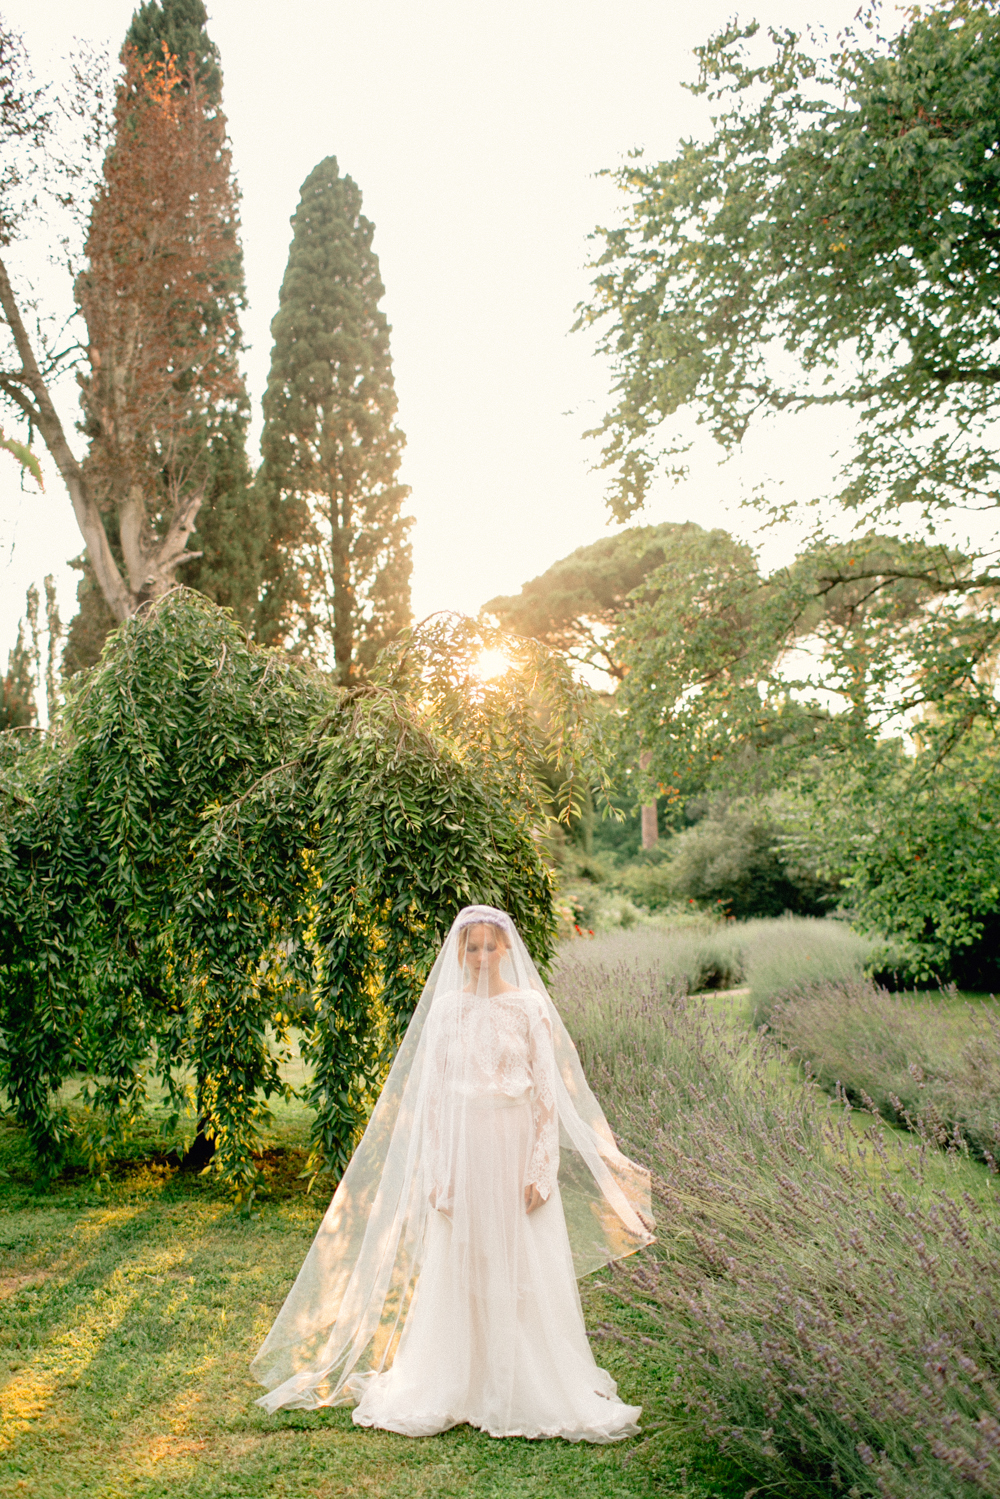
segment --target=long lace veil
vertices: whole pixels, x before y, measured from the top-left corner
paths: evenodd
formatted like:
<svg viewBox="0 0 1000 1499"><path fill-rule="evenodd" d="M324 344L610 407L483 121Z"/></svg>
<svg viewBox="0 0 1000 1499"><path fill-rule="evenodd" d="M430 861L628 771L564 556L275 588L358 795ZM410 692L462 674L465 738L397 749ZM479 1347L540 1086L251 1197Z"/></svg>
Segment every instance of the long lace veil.
<svg viewBox="0 0 1000 1499"><path fill-rule="evenodd" d="M509 916L491 907L472 906L459 913L436 960L364 1134L338 1186L300 1272L250 1370L269 1392L258 1402L271 1412L280 1407L310 1408L356 1401L369 1378L391 1365L421 1267L426 1222L436 1190L430 1190L445 1100L452 1112L450 1128L462 1127L456 1111L482 1091L484 1010L492 1001L485 967L472 977L465 957L471 931L484 924L503 935L499 971L506 1001L521 998L522 1012L543 1028L550 1074L549 1130L556 1140L554 1113L558 1116L558 1185L577 1277L651 1243L650 1175L621 1154L601 1109L585 1079L576 1050Z"/></svg>

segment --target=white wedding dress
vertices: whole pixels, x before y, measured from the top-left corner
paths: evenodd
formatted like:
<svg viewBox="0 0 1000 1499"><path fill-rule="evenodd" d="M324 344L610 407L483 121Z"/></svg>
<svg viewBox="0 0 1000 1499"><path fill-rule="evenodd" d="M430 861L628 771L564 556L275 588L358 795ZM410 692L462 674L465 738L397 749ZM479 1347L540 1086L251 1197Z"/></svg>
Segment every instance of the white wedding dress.
<svg viewBox="0 0 1000 1499"><path fill-rule="evenodd" d="M612 1378L596 1365L586 1334L557 1178L559 1141L551 1025L538 993L514 991L488 998L452 993L436 1006L430 1043L431 1084L427 1095L432 1146L425 1183L435 1210L428 1216L422 1268L392 1367L370 1380L352 1417L356 1423L425 1437L465 1421L495 1436L553 1437L604 1442L637 1433L640 1408L621 1403ZM544 1202L530 1214L525 1209L525 1186L535 1184Z"/></svg>
<svg viewBox="0 0 1000 1499"><path fill-rule="evenodd" d="M623 1156L583 1075L578 1055L509 916L489 906L460 911L434 966L375 1108L292 1288L251 1368L268 1391L259 1402L267 1411L352 1403L357 1424L422 1438L465 1422L494 1435L609 1442L637 1433L640 1408L620 1401L613 1379L596 1364L585 1332L577 1278L651 1242L649 1173Z"/></svg>

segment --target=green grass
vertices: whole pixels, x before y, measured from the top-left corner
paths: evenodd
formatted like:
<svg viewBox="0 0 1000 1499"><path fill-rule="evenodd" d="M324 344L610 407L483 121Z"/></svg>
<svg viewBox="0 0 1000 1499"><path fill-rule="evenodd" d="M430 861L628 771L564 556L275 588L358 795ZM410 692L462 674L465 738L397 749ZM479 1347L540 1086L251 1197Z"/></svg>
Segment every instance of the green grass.
<svg viewBox="0 0 1000 1499"><path fill-rule="evenodd" d="M554 1442L496 1441L465 1428L419 1442L354 1427L348 1410L263 1415L246 1367L297 1271L325 1207L331 1183L321 1181L309 1197L301 1178L310 1114L301 1103L278 1104L263 1159L264 1188L251 1216L239 1216L210 1182L171 1170L156 1158L118 1165L102 1183L71 1170L47 1193L36 1192L22 1134L0 1120L0 1499L24 1494L44 1499L324 1499L330 1496L444 1496L624 1499L663 1495L686 1499L742 1499L753 1481L699 1436L673 1390L676 1356L669 1341L645 1349L643 1313L623 1303L603 1275L581 1285L587 1324L634 1340L628 1347L612 1335L594 1343L598 1360L612 1371L626 1399L644 1405L643 1438L605 1448ZM691 1086L720 1093L719 1108L737 1106L718 1067L699 1074L696 1048L652 1024L664 993L664 935L647 927L568 948L573 961L605 970L625 960L648 976L640 1055L638 1012L592 1009L586 1026L556 985L599 1092L622 1093L616 1125L643 1145L652 1071L691 1066ZM885 1139L890 1159L881 1169L918 1202L934 1201L941 1192L985 1202L996 1190L982 1166L941 1154L858 1112L847 1123L859 1145L873 1128ZM698 1002L720 1028L719 1062L738 1052L747 1012L746 992ZM696 1153L712 1145L691 1102L662 1095L657 1106L657 1126L697 1134ZM773 1057L761 1062L760 1079L779 1114L798 1096L798 1069ZM164 1151L155 1129L163 1110L154 1105L130 1148L137 1157ZM963 1008L948 1001L937 1012L960 1040ZM789 957L796 959L802 933L789 931ZM288 1078L303 1081L302 1063L295 1057ZM789 1499L792 1491L780 1483L766 1492ZM826 1118L830 1106L818 1096L815 1109Z"/></svg>
<svg viewBox="0 0 1000 1499"><path fill-rule="evenodd" d="M0 1284L0 1495L49 1499L298 1499L361 1495L390 1499L420 1496L577 1496L581 1499L631 1499L658 1494L700 1499L742 1499L749 1482L693 1439L665 1433L609 1447L493 1439L465 1428L420 1441L353 1427L349 1410L265 1414L253 1404L259 1392L246 1370L310 1243L326 1200L306 1194L300 1179L305 1122L286 1118L279 1125L284 1144L268 1151L266 1192L255 1214L240 1218L207 1182L150 1163L120 1166L102 1186L84 1178L64 1179L43 1196L32 1188L21 1134L8 1124L0 1128ZM614 1341L597 1344L598 1359L618 1378L625 1398L644 1404L649 1425L669 1422L669 1370L632 1360ZM626 1317L593 1276L583 1289L588 1326Z"/></svg>

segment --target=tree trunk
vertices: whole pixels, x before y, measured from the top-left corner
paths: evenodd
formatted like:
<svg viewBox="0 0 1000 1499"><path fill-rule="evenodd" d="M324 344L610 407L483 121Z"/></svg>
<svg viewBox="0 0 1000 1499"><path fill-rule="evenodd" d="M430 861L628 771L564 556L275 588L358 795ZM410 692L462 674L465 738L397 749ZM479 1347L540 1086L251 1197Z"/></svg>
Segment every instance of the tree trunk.
<svg viewBox="0 0 1000 1499"><path fill-rule="evenodd" d="M352 580L350 530L353 518L351 500L348 493L339 503L336 494L331 494L332 545L331 566L334 624L333 634L335 662L338 682L345 687L352 684L355 648L354 634L355 618L355 601Z"/></svg>
<svg viewBox="0 0 1000 1499"><path fill-rule="evenodd" d="M195 1137L180 1163L182 1170L199 1172L206 1167L214 1154L216 1148L215 1141L208 1138L204 1131L205 1119L199 1120Z"/></svg>
<svg viewBox="0 0 1000 1499"><path fill-rule="evenodd" d="M103 596L117 622L129 618L141 604L164 595L175 584L177 566L202 554L185 550L187 541L194 528L202 501L201 491L178 504L165 536L154 540L149 533L142 494L135 487L120 510L122 544L129 578L125 581L112 551L99 508L90 495L81 464L73 454L36 359L6 268L0 259L0 304L12 332L21 362L20 371L0 371L0 388L14 401L40 433L66 487L86 546L87 556Z"/></svg>
<svg viewBox="0 0 1000 1499"><path fill-rule="evenodd" d="M136 605L115 561L98 507L87 491L80 464L73 454L41 373L4 264L0 259L0 304L12 332L21 362L21 370L10 372L0 371L0 386L39 430L67 488L94 573L105 599L117 620L124 620L133 613Z"/></svg>
<svg viewBox="0 0 1000 1499"><path fill-rule="evenodd" d="M658 815L656 803L644 804L641 808L641 827L642 847L644 851L651 851L656 849L658 845ZM646 750L641 753L639 761L640 769L644 771L649 768L652 758L652 751Z"/></svg>

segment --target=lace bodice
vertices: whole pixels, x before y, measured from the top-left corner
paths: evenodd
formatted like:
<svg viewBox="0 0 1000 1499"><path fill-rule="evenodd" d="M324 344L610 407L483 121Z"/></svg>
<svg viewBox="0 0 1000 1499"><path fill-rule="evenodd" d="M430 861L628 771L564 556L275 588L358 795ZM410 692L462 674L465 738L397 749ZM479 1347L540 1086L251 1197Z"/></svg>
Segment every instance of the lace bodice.
<svg viewBox="0 0 1000 1499"><path fill-rule="evenodd" d="M544 1200L550 1196L558 1171L558 1123L555 1095L555 1067L551 1026L543 999L533 991L515 990L487 998L458 993L443 996L437 1003L431 1043L429 1093L434 1128L440 1149L442 1115L461 1108L462 1099L469 1101L530 1098L534 1129L534 1144L525 1184L534 1184Z"/></svg>

